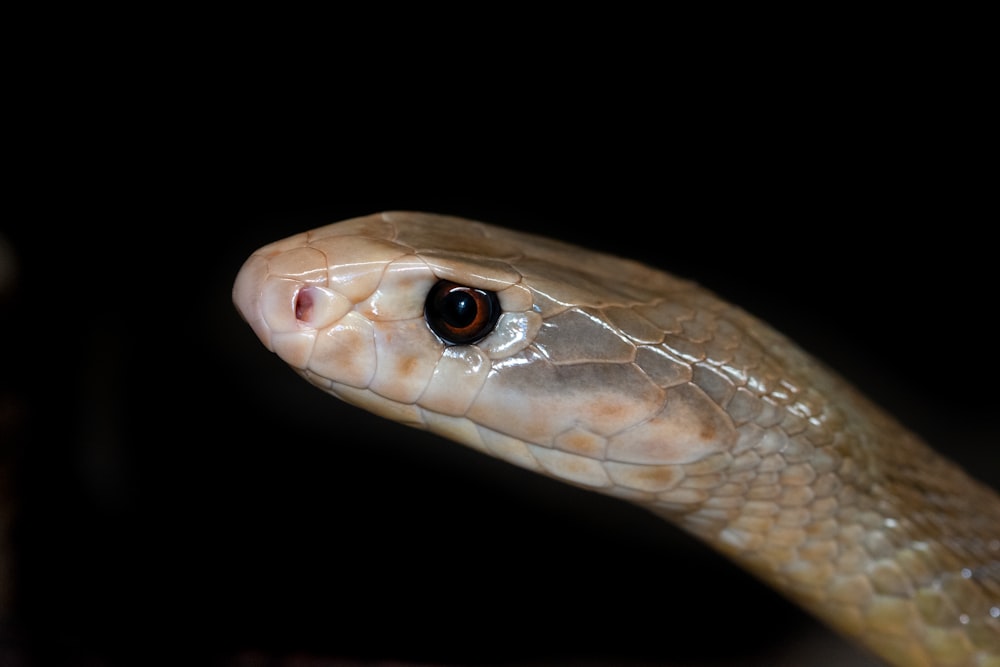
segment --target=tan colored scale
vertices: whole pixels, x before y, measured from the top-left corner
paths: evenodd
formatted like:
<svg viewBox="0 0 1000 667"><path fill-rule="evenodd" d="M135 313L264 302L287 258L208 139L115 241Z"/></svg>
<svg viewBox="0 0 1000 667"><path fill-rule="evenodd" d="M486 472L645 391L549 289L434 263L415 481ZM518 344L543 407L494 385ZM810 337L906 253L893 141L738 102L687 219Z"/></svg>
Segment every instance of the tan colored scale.
<svg viewBox="0 0 1000 667"><path fill-rule="evenodd" d="M1000 496L933 452L900 425L770 327L696 285L631 261L460 218L394 211L345 221L267 245L249 258L237 278L233 300L263 343L321 389L385 417L429 430L525 468L639 504L686 529L772 585L831 626L894 665L1000 666ZM441 278L496 292L504 313L491 333L473 345L447 346L425 323L423 309L428 290Z"/></svg>

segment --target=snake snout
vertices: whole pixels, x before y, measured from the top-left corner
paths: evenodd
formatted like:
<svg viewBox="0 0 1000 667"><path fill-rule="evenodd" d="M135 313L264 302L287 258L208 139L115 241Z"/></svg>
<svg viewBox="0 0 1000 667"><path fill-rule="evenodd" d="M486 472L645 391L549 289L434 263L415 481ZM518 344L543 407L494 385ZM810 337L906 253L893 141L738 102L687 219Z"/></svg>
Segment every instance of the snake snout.
<svg viewBox="0 0 1000 667"><path fill-rule="evenodd" d="M244 264L238 273L234 284L232 297L235 306L240 314L267 348L273 351L270 332L261 310L261 288L267 274L267 262L264 258L254 254Z"/></svg>
<svg viewBox="0 0 1000 667"><path fill-rule="evenodd" d="M234 285L233 298L236 307L263 343L285 361L297 368L305 369L312 353L318 333L340 321L353 307L353 303L343 295L322 283L326 281L326 274L300 264L291 270L286 259L290 253L274 255L258 252L249 258L238 274ZM315 253L298 253L311 259Z"/></svg>

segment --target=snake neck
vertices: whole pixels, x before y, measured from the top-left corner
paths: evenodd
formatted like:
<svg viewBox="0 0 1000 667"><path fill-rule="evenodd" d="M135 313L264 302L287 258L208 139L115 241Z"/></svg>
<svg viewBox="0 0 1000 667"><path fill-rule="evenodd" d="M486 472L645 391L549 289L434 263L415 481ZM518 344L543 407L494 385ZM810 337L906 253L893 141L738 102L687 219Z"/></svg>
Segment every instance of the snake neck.
<svg viewBox="0 0 1000 667"><path fill-rule="evenodd" d="M729 467L714 473L716 494L707 493L699 502L652 505L651 509L703 540L842 633L863 644L888 662L905 665L994 664L1000 657L1000 496L933 451L872 405L834 418L838 428L821 437L807 429L778 439L785 445L779 452L762 453L751 448L732 457ZM955 487L967 490L960 496L953 493Z"/></svg>

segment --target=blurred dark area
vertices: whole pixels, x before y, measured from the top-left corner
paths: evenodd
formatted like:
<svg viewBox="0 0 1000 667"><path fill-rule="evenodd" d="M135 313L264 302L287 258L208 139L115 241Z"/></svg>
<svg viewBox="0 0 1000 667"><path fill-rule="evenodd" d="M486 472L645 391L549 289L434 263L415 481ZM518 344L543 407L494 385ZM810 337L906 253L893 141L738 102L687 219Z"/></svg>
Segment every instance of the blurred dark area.
<svg viewBox="0 0 1000 667"><path fill-rule="evenodd" d="M758 583L667 524L633 507L551 481L342 404L302 381L259 343L231 306L231 284L243 260L261 244L324 224L387 209L416 209L472 217L625 255L695 280L777 326L982 480L1000 487L993 309L996 299L995 188L968 153L976 125L871 108L774 115L688 109L670 117L594 119L598 131L567 113L542 114L527 133L493 117L467 126L421 125L396 101L391 114L360 120L327 105L324 131L297 129L291 119L187 107L170 122L134 122L107 135L83 126L65 129L55 151L27 177L30 205L5 216L0 291L0 546L0 664L171 664L698 665L863 664L865 657Z"/></svg>

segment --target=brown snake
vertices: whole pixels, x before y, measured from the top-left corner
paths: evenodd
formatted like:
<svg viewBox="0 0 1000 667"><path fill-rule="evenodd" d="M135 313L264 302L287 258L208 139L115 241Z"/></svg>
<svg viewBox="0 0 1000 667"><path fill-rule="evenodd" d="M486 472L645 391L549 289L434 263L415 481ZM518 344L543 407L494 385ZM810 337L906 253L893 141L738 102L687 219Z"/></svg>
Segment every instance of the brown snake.
<svg viewBox="0 0 1000 667"><path fill-rule="evenodd" d="M430 431L531 470L638 504L692 533L833 627L893 665L1000 666L1000 496L936 453L870 401L769 326L696 285L641 264L540 237L456 218L394 211L345 221L267 245L247 259L234 286L234 302L263 343L319 388L379 415Z"/></svg>

